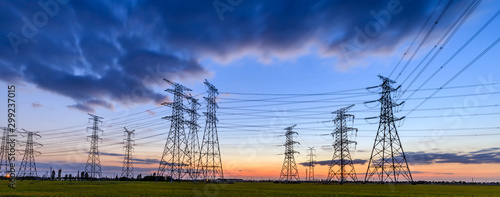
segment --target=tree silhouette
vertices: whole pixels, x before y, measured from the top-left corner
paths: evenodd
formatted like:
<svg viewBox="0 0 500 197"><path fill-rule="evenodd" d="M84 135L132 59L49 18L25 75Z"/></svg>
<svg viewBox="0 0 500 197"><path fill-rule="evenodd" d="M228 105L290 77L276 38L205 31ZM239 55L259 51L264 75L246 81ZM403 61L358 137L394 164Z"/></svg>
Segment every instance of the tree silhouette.
<svg viewBox="0 0 500 197"><path fill-rule="evenodd" d="M55 170L52 170L51 176L51 180L55 180Z"/></svg>

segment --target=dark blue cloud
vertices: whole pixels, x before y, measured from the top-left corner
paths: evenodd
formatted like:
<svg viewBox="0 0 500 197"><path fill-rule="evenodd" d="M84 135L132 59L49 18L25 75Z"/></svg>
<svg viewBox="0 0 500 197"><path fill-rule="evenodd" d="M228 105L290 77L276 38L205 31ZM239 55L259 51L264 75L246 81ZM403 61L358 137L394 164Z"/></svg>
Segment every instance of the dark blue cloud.
<svg viewBox="0 0 500 197"><path fill-rule="evenodd" d="M409 163L414 164L423 164L446 163L474 164L495 164L500 163L500 148L487 148L489 149L484 149L476 151L472 151L467 153L436 153L414 152L407 152L406 154Z"/></svg>
<svg viewBox="0 0 500 197"><path fill-rule="evenodd" d="M326 166L330 166L332 161L330 160L325 160L321 161L315 161L314 164L317 165ZM353 164L359 164L363 165L368 161L366 160L359 159L356 159L352 160ZM310 166L310 163L308 162L302 162L304 163L299 163L300 165L305 166Z"/></svg>
<svg viewBox="0 0 500 197"><path fill-rule="evenodd" d="M286 56L305 49L311 44L317 46L323 53L343 59L342 45L358 39L355 27L364 28L376 19L371 12L377 13L386 12L390 3L400 3L401 13L393 14L388 25L380 29L380 33L370 39L370 43L355 53L360 56L376 52L391 51L415 34L436 3L435 1L416 1L398 0L376 1L300 1L296 0L258 1L243 1L238 5L231 6L232 10L223 13L224 21L211 1L126 1L68 0L38 0L0 1L0 43L0 80L20 83L25 82L34 84L38 87L74 99L75 105L67 106L91 113L96 107L113 108L113 103L134 104L153 102L158 104L166 99L163 93L153 91L154 86L163 85L161 78L200 80L208 72L199 62L204 58L227 60L242 54L252 54L264 59L276 56ZM48 7L40 6L38 2L46 3ZM460 7L460 1L454 7Z"/></svg>
<svg viewBox="0 0 500 197"><path fill-rule="evenodd" d="M484 149L463 153L427 153L422 151L418 152L406 152L405 154L408 162L412 165L423 165L439 163L448 163L471 164L495 164L500 163L500 148L496 147L492 148ZM321 161L315 161L314 164L327 166L331 165L331 160L325 160ZM368 162L368 160L358 159L354 159L353 162L355 164L359 164L363 165ZM298 163L303 166L310 166L309 162Z"/></svg>
<svg viewBox="0 0 500 197"><path fill-rule="evenodd" d="M160 160L156 159L148 159L136 158L132 158L133 163L136 164L160 164ZM119 157L124 157L124 154L118 153L111 153L101 152L100 155L114 156Z"/></svg>

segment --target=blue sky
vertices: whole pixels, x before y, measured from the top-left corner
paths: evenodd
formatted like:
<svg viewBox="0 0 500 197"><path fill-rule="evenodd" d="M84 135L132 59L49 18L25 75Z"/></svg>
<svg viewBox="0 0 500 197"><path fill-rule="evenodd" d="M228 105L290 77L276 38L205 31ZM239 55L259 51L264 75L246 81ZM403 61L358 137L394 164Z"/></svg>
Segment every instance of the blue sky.
<svg viewBox="0 0 500 197"><path fill-rule="evenodd" d="M299 141L297 163L306 162L306 147L316 146L318 162L332 159L331 137L326 136L333 128L331 112L354 103L358 103L351 111L356 117L353 126L359 128L354 158L364 160L369 158L377 128L377 120L363 120L379 114L379 107L374 103L364 105L363 102L378 99L379 95L364 88L381 84L377 74L388 76L395 70L391 78L396 79L402 90L409 89L399 100L407 103L396 116L404 116L456 74L498 38L500 19L496 18L434 77L426 83L427 78L437 70L498 11L499 3L495 1L482 1L441 50L432 51L455 22L473 1L454 1L450 3L433 1L242 1L238 5L223 1L229 10L223 12L210 1L130 1L126 4L115 1L50 1L49 13L34 1L0 1L0 32L3 37L0 47L0 80L3 87L13 83L17 86L18 120L20 128L41 132L42 154L37 159L43 172L51 165L73 173L83 169L90 143L86 141L89 112L104 117L101 161L105 167L104 175L118 174L122 160L123 127L137 129L135 152L138 173L150 173L157 168L170 123L159 118L170 114L170 110L158 104L173 98L163 89L170 88L161 78L168 78L193 89L192 94L202 99L206 90L202 82L207 79L219 89L219 132L223 162L228 177L250 177L277 178L282 161L283 129L296 123ZM417 179L454 180L470 180L472 175L477 180L498 181L498 129L487 129L497 127L498 95L498 58L499 46L495 45L464 72L446 86L434 96L412 112L399 128L401 140ZM444 14L416 54L416 49L445 8ZM412 70L420 71L436 51L440 52L417 79ZM27 36L24 17L37 29ZM358 173L365 173L367 163L355 166ZM326 166L319 166L318 177L325 177ZM409 99L409 95L425 82L424 86ZM26 42L12 41L14 34ZM391 18L376 18L387 12ZM205 120L202 116L199 122L203 129ZM0 119L6 120L6 113L1 113ZM5 87L0 96L6 98ZM467 136L476 134L489 134L484 136ZM306 168L299 165L300 174ZM479 171L468 170L483 166ZM396 67L405 52L403 61ZM496 159L486 160L485 155ZM334 92L352 90L345 93Z"/></svg>

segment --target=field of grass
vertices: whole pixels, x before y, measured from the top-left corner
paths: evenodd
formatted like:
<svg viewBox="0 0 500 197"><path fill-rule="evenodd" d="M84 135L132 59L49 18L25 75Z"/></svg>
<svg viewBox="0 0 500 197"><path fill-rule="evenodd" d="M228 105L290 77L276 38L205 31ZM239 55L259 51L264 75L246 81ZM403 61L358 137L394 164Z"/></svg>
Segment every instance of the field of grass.
<svg viewBox="0 0 500 197"><path fill-rule="evenodd" d="M387 185L371 184L347 184L343 185L312 183L290 184L260 183L209 184L205 183L193 183L187 182L181 183L157 182L133 182L105 181L101 182L75 181L18 181L16 190L7 187L9 181L0 181L0 196L496 196L500 195L500 186L470 185L409 185L403 184L397 185L385 184Z"/></svg>

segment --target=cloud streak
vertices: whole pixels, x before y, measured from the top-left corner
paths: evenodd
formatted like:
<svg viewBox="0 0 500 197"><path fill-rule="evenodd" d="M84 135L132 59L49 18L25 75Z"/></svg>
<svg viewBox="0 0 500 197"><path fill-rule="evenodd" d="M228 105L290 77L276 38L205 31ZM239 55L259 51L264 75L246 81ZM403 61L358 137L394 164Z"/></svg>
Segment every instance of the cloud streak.
<svg viewBox="0 0 500 197"><path fill-rule="evenodd" d="M330 160L325 160L321 161L316 161L315 160L314 165L329 166L330 166L332 161ZM367 161L368 160L359 159L356 159L352 160L353 164L359 164L364 165ZM308 162L303 162L298 164L301 164L299 165L306 166L310 166L310 163Z"/></svg>
<svg viewBox="0 0 500 197"><path fill-rule="evenodd" d="M487 148L489 149L484 149L476 151L472 151L467 153L436 153L414 152L407 152L406 154L408 158L409 163L414 164L421 165L441 163L448 163L471 164L495 164L500 163L500 157L497 156L500 155L500 148Z"/></svg>
<svg viewBox="0 0 500 197"><path fill-rule="evenodd" d="M161 162L157 159L146 159L136 158L132 158L133 163L136 164L158 164ZM100 155L112 156L119 157L124 157L124 154L118 153L112 153L100 152Z"/></svg>

